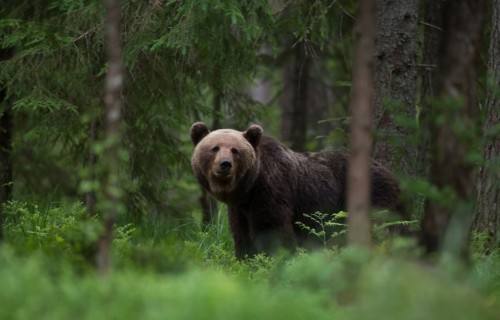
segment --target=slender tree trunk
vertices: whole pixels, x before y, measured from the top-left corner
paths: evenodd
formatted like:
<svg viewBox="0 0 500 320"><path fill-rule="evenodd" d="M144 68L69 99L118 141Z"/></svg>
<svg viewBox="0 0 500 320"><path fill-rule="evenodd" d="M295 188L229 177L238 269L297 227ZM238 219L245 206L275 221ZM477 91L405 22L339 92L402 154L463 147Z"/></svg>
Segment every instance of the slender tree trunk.
<svg viewBox="0 0 500 320"><path fill-rule="evenodd" d="M396 171L400 170L407 175L415 176L415 160L416 150L415 145L408 140L410 129L397 123L394 116L405 115L409 121L415 121L416 108L417 76L417 47L418 35L417 31L418 21L418 0L377 0L377 30L376 43L377 51L375 67L375 94L373 116L373 127L379 137L374 141L374 158L387 167Z"/></svg>
<svg viewBox="0 0 500 320"><path fill-rule="evenodd" d="M419 118L419 133L420 137L418 146L417 157L417 170L419 176L426 177L429 170L430 161L429 157L430 139L429 124L432 121L430 111L432 107L431 103L435 97L434 91L437 74L438 54L442 31L442 10L445 0L424 0L424 27L424 38L421 74L422 83L421 86L421 108Z"/></svg>
<svg viewBox="0 0 500 320"><path fill-rule="evenodd" d="M12 110L9 102L7 99L7 89L4 87L0 89L0 241L4 239L3 222L4 220L3 207L6 202L11 199L12 191L12 162L11 158L12 142ZM0 51L0 61L10 57L12 53L10 49L4 49Z"/></svg>
<svg viewBox="0 0 500 320"><path fill-rule="evenodd" d="M105 114L106 148L104 153L102 165L105 167L105 172L103 188L104 192L103 208L104 210L104 232L99 242L99 251L97 255L97 263L99 271L103 274L109 273L111 266L111 255L110 251L113 235L113 228L118 213L118 209L121 205L119 180L119 150L121 139L120 125L121 123L121 110L122 106L121 95L123 84L123 78L119 23L120 21L120 4L119 0L105 0L107 13L106 26L106 50L108 58L108 71L106 76L104 101L106 108Z"/></svg>
<svg viewBox="0 0 500 320"><path fill-rule="evenodd" d="M96 141L97 137L97 129L96 120L93 120L89 126L89 138L88 161L87 165L88 169L88 175L87 179L92 183L96 180L95 172L96 160L96 155L92 147ZM95 214L95 209L96 199L95 190L92 189L86 192L86 206L87 214L92 218Z"/></svg>
<svg viewBox="0 0 500 320"><path fill-rule="evenodd" d="M12 164L10 156L12 148L12 112L9 105L8 107L2 111L0 117L0 241L4 239L3 228L4 215L3 211L5 203L10 200L12 192ZM5 98L5 89L0 89L0 103L4 102L7 106L8 102Z"/></svg>
<svg viewBox="0 0 500 320"><path fill-rule="evenodd" d="M500 140L494 129L500 122L500 96L499 92L500 84L500 0L493 0L493 10L491 34L490 39L488 68L489 74L489 82L487 96L485 104L486 114L486 118L483 127L483 139L484 143L482 152L485 162L479 169L477 185L477 200L475 212L474 229L480 232L484 232L488 235L487 248L491 250L496 246L500 246L500 215L499 211L500 193L500 174L498 166L500 147Z"/></svg>
<svg viewBox="0 0 500 320"><path fill-rule="evenodd" d="M371 247L371 231L369 218L370 200L370 192L371 140L371 108L373 93L373 75L375 40L375 0L359 0L356 27L357 41L354 54L353 89L353 94L350 107L352 112L350 146L351 156L348 174L347 193L348 227L348 244L366 247Z"/></svg>
<svg viewBox="0 0 500 320"><path fill-rule="evenodd" d="M315 45L313 58L310 63L307 96L307 111L308 115L307 124L309 135L313 134L314 136L327 137L332 130L340 126L333 121L320 121L335 117L341 116L330 108L334 105L334 97L332 77L331 73L326 66L328 57L325 55L327 54ZM315 146L316 150L321 150L325 148L326 139L315 139Z"/></svg>
<svg viewBox="0 0 500 320"><path fill-rule="evenodd" d="M212 126L211 130L216 130L221 128L221 123L220 118L221 120L222 102L222 94L219 89L215 89L214 91L213 108L213 119Z"/></svg>
<svg viewBox="0 0 500 320"><path fill-rule="evenodd" d="M307 105L307 94L309 82L309 73L311 58L306 49L306 42L301 42L296 44L291 61L285 66L284 77L284 81L285 87L283 91L281 99L282 109L282 137L284 141L291 142L291 148L296 151L305 151L306 147L307 127L308 110Z"/></svg>
<svg viewBox="0 0 500 320"><path fill-rule="evenodd" d="M12 167L11 156L10 156L12 148L12 111L6 100L6 89L2 88L0 91L0 104L4 104L4 107L0 109L0 241L4 238L3 230L3 223L4 219L3 214L3 205L11 198L12 190Z"/></svg>
<svg viewBox="0 0 500 320"><path fill-rule="evenodd" d="M421 241L428 254L442 250L455 257L468 257L467 240L473 213L472 198L474 194L473 165L466 157L474 149L474 115L478 113L475 93L476 65L482 30L485 0L454 0L445 2L443 13L443 36L439 53L439 68L435 91L440 99L434 106L440 113L434 116L435 121L431 131L433 139L431 152L432 158L430 173L430 181L441 190L453 190L452 200L445 201L445 192L437 199L427 199L425 205L425 210L421 228Z"/></svg>

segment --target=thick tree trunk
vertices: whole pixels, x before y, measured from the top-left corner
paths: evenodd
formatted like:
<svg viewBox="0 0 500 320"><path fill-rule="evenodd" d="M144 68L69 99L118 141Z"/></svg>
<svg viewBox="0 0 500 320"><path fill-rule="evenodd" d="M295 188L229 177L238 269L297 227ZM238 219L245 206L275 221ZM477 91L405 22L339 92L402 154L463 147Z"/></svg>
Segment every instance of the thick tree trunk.
<svg viewBox="0 0 500 320"><path fill-rule="evenodd" d="M500 149L500 140L494 131L494 126L500 124L500 96L499 92L500 84L500 0L493 0L493 11L488 63L489 79L487 98L485 103L486 117L483 127L483 139L484 143L482 152L485 162L479 169L477 185L477 198L474 225L475 231L484 232L488 235L487 248L488 250L500 245L500 217L499 208L500 194L499 190L500 175L498 166L498 162Z"/></svg>
<svg viewBox="0 0 500 320"><path fill-rule="evenodd" d="M107 19L106 20L106 50L108 58L108 71L106 76L104 101L106 108L105 114L106 148L104 153L102 166L105 168L105 173L103 186L104 194L103 204L104 214L104 231L99 242L99 250L97 256L97 263L99 271L103 274L109 273L111 266L111 246L113 235L113 228L118 213L118 209L121 205L119 180L119 150L121 138L120 128L121 120L121 110L122 106L121 95L123 84L123 78L119 23L120 19L120 4L119 0L106 0Z"/></svg>
<svg viewBox="0 0 500 320"><path fill-rule="evenodd" d="M331 117L330 107L333 103L333 85L330 83L331 75L327 74L325 54L316 46L310 43L297 43L284 67L284 74L283 78L284 88L281 95L281 108L282 112L281 123L281 132L282 140L291 143L291 149L305 151L308 139L312 133L316 136L327 136L335 125L329 121L321 123L319 122ZM316 150L323 147L322 140L317 140Z"/></svg>
<svg viewBox="0 0 500 320"><path fill-rule="evenodd" d="M445 194L440 195L440 199L427 199L421 230L421 241L428 254L442 250L455 257L467 257L467 243L472 215L472 198L474 194L473 171L474 166L467 157L474 147L474 115L478 113L475 93L476 65L483 24L485 0L455 0L446 2L443 11L443 35L439 53L439 68L435 91L440 99L434 106L440 113L434 116L435 121L431 131L433 139L431 152L432 158L430 173L430 181L441 190L453 190L453 200L444 202Z"/></svg>
<svg viewBox="0 0 500 320"><path fill-rule="evenodd" d="M417 52L418 0L403 0L399 1L387 0L377 0L377 31L376 44L377 50L375 68L375 94L373 116L373 127L378 136L374 143L374 157L385 166L396 171L400 170L407 175L415 175L415 168L416 150L415 145L407 140L409 129L395 122L395 116L399 114L406 116L410 121L415 121L416 108Z"/></svg>
<svg viewBox="0 0 500 320"><path fill-rule="evenodd" d="M351 157L348 173L347 192L348 227L348 241L350 245L365 247L371 247L371 230L369 218L370 196L371 137L371 109L373 93L373 73L375 41L375 0L359 0L356 27L357 40L354 55L353 88L353 93L350 106L352 114L350 143Z"/></svg>
<svg viewBox="0 0 500 320"><path fill-rule="evenodd" d="M432 106L431 104L435 96L434 91L437 74L438 54L442 31L442 10L445 0L424 0L424 17L424 38L421 74L422 83L421 86L421 97L419 121L419 141L417 155L417 170L419 176L426 177L428 173L430 164L429 153L430 135L429 128Z"/></svg>
<svg viewBox="0 0 500 320"><path fill-rule="evenodd" d="M307 51L305 42L301 42L296 44L291 60L285 67L284 76L284 81L285 87L283 91L281 99L282 109L282 136L283 140L291 143L291 148L296 151L305 151L306 147L307 128L308 110L307 105L308 101L307 96L309 81L309 72L311 61L310 55Z"/></svg>

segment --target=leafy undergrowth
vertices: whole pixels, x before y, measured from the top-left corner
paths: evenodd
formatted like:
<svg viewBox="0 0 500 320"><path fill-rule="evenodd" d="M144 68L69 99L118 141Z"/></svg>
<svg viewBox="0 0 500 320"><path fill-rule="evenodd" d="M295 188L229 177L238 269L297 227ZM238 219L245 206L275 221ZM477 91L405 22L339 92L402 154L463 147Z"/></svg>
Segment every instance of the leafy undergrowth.
<svg viewBox="0 0 500 320"><path fill-rule="evenodd" d="M233 258L231 241L223 221L203 231L196 229L194 223L175 228L169 223L144 223L136 227L126 223L117 228L114 246L114 271L106 277L98 275L92 267L92 242L99 227L83 215L81 205L64 205L43 210L24 204L14 203L7 209L6 228L6 242L0 249L0 319L281 319L500 319L500 251L486 255L477 250L471 266L465 269L447 261L438 267L421 263L406 245L384 244L369 252L352 249L320 250L313 252L300 252L295 255L272 258L261 256L240 263Z"/></svg>

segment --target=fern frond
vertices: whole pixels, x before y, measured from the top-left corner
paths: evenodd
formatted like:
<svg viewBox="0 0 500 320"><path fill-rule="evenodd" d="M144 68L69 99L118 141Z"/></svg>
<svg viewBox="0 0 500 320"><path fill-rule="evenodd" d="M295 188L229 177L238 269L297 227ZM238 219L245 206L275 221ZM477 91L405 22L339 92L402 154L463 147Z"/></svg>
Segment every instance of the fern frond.
<svg viewBox="0 0 500 320"><path fill-rule="evenodd" d="M396 221L386 222L379 225L374 225L373 228L373 232L378 232L382 230L386 229L393 226L409 226L414 225L418 223L418 220L412 220L410 221Z"/></svg>

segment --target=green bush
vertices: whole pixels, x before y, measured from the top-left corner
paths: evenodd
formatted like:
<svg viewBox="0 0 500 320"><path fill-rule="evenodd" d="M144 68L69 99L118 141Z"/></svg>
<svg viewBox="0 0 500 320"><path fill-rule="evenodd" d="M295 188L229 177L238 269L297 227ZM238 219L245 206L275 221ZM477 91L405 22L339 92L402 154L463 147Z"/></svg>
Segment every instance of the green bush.
<svg viewBox="0 0 500 320"><path fill-rule="evenodd" d="M369 252L350 248L326 249L272 257L261 255L241 262L235 259L226 220L222 214L214 225L202 229L192 220L182 224L149 220L136 225L124 222L116 227L113 248L114 270L109 276L101 277L95 271L92 261L101 228L98 219L86 217L82 204L65 204L43 210L33 205L11 201L6 207L6 241L0 248L0 319L103 319L107 318L128 319L282 319L480 319L498 319L500 315L500 251L487 254L480 250L474 252L470 268L453 261L437 266L422 264L414 246L398 238L382 243Z"/></svg>
<svg viewBox="0 0 500 320"><path fill-rule="evenodd" d="M382 261L378 260L368 264L358 278L358 286L356 296L356 302L348 306L346 311L349 319L360 319L365 318L369 315L373 315L370 319L438 319L498 319L500 315L499 301L487 300L485 296L479 293L471 287L462 283L448 273L445 269L390 259Z"/></svg>
<svg viewBox="0 0 500 320"><path fill-rule="evenodd" d="M80 203L65 203L42 210L36 205L31 205L24 202L12 201L4 205L5 219L5 238L7 243L19 253L28 254L37 251L41 251L45 254L58 260L64 259L72 263L75 268L87 268L93 265L97 247L97 242L102 231L102 224L97 217L90 217L86 214L85 207ZM115 227L113 246L118 257L130 247L130 239L136 229L130 224L126 224Z"/></svg>
<svg viewBox="0 0 500 320"><path fill-rule="evenodd" d="M22 202L13 201L6 204L4 208L5 214L5 234L6 242L12 246L18 253L29 253L40 250L49 256L66 259L75 264L87 264L94 258L96 242L101 232L101 225L97 218L91 218L86 215L84 206L79 203L64 204L43 210L36 205L32 205Z"/></svg>
<svg viewBox="0 0 500 320"><path fill-rule="evenodd" d="M146 319L297 319L330 319L333 310L321 305L317 295L291 291L286 288L272 288L264 284L258 284L235 279L220 272L195 270L178 275L166 275L133 271L118 271L107 277L101 277L92 273L77 277L67 269L56 275L47 274L41 257L15 258L7 250L3 250L0 260L0 279L2 286L0 293L0 319L7 319Z"/></svg>

